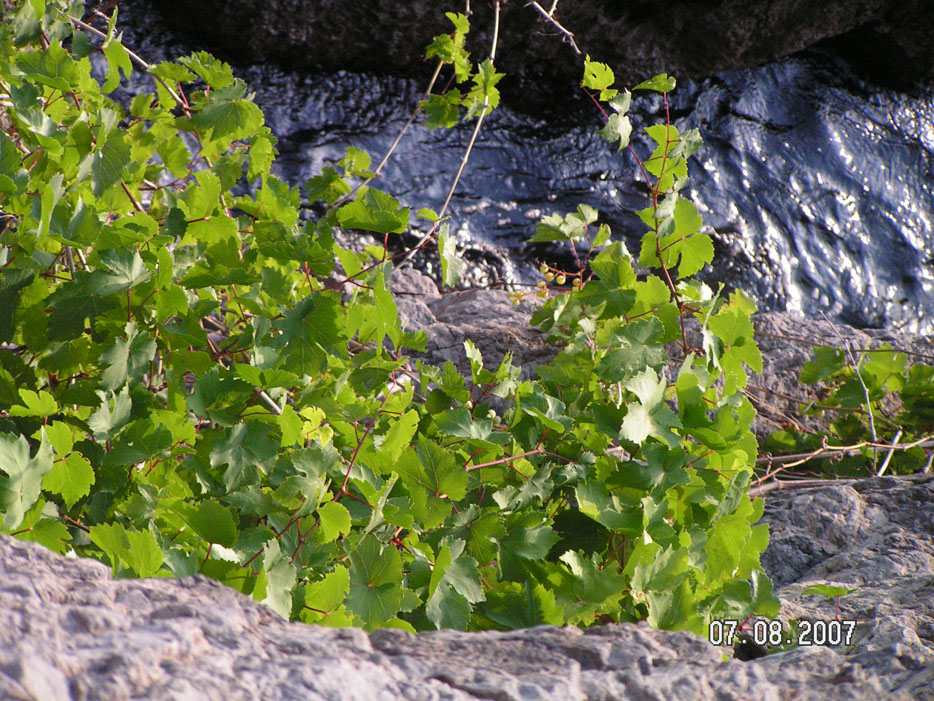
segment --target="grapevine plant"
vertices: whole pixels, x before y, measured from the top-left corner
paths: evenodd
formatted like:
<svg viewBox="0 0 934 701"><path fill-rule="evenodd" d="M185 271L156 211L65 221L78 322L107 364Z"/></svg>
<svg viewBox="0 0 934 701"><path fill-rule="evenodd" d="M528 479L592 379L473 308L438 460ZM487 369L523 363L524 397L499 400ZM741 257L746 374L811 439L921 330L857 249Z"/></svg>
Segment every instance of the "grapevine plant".
<svg viewBox="0 0 934 701"><path fill-rule="evenodd" d="M655 272L640 277L626 248L589 207L544 219L532 240L565 242L588 256L577 271L546 270L545 301L531 319L563 349L530 380L507 359L493 369L467 341L470 375L408 359L427 339L402 328L390 290L395 276L390 241L410 228L410 209L371 183L370 158L358 149L297 188L271 174L277 144L245 84L224 63L203 52L151 66L122 46L113 16L98 30L82 19L83 2L31 0L9 4L0 31L0 520L1 532L109 564L117 577L209 575L292 619L334 626L483 629L643 620L661 628L704 632L710 618L776 615L779 606L758 560L768 541L761 500L747 496L758 447L749 427L755 412L743 393L748 369L762 371L750 317L755 306L739 291L724 298L693 277L714 255L696 207L684 196L689 158L702 143L696 130L681 133L668 119L645 130L657 146L641 159L630 144L629 91L617 91L611 69L588 59L582 85L606 114L603 137L631 153L650 192L638 262ZM499 102L491 60L473 70L464 47L468 18L452 14L453 32L436 38L427 52L455 77L450 88L421 105L432 127L481 118ZM421 210L441 255L445 285L455 284L461 263L435 212ZM136 64L153 78L154 91L137 94L126 109L108 97ZM377 242L356 253L336 243L338 230L370 232ZM666 103L675 81L663 74L635 87ZM702 327L702 347L689 345L684 327L694 319ZM678 345L684 360L672 367L667 347ZM307 221L299 214L315 201L321 215Z"/></svg>

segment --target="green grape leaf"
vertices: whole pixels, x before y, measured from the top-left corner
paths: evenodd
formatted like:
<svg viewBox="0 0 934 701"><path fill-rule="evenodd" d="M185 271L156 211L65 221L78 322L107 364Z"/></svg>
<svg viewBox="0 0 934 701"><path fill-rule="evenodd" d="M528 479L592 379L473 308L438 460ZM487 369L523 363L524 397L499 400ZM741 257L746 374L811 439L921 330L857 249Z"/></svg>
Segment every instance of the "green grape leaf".
<svg viewBox="0 0 934 701"><path fill-rule="evenodd" d="M565 619L561 606L556 603L555 594L540 583L535 583L529 578L524 585L516 584L501 591L491 592L483 609L483 614L498 625L506 629L528 628L540 625L561 625Z"/></svg>
<svg viewBox="0 0 934 701"><path fill-rule="evenodd" d="M210 455L211 467L223 467L223 482L230 493L243 485L254 482L257 477L257 472L275 460L278 450L278 443L270 437L270 427L266 424L255 421L244 422L225 430L223 438L215 443Z"/></svg>
<svg viewBox="0 0 934 701"><path fill-rule="evenodd" d="M384 455L390 464L396 463L402 451L410 445L418 426L419 418L418 413L414 410L409 410L392 423L377 445L380 453Z"/></svg>
<svg viewBox="0 0 934 701"><path fill-rule="evenodd" d="M498 540L505 535L505 529L497 509L488 508L482 509L475 504L471 504L468 508L462 509L454 517L453 527L451 533L452 537L465 541L470 555L474 558L483 566L490 564L498 555Z"/></svg>
<svg viewBox="0 0 934 701"><path fill-rule="evenodd" d="M447 435L463 438L485 441L490 439L492 432L492 420L486 419L474 419L469 411L464 407L456 407L453 409L445 411L436 416L435 420L438 430Z"/></svg>
<svg viewBox="0 0 934 701"><path fill-rule="evenodd" d="M231 101L217 100L213 101L191 119L192 124L195 128L204 132L210 132L210 139L240 140L252 137L263 124L263 116L259 106L246 99L236 99Z"/></svg>
<svg viewBox="0 0 934 701"><path fill-rule="evenodd" d="M112 297L95 294L82 294L78 292L72 296L50 297L53 307L49 320L49 340L62 341L78 338L85 330L85 321L89 320L92 325L98 317L114 309L117 303ZM77 286L65 285L60 289L70 292L76 292ZM97 280L103 279L98 276Z"/></svg>
<svg viewBox="0 0 934 701"><path fill-rule="evenodd" d="M806 587L801 593L803 595L812 595L823 596L829 600L833 598L846 596L856 592L857 588L850 589L845 587L822 584L814 584Z"/></svg>
<svg viewBox="0 0 934 701"><path fill-rule="evenodd" d="M113 442L112 448L108 455L108 462L115 464L135 464L149 460L155 457L161 457L174 443L172 432L160 424L145 419L141 419L131 423ZM191 432L186 435L193 437L193 428L189 424L185 424Z"/></svg>
<svg viewBox="0 0 934 701"><path fill-rule="evenodd" d="M110 559L115 577L121 566L130 569L139 577L153 577L159 572L164 561L163 553L152 533L148 531L128 530L118 522L92 525L88 532L88 536Z"/></svg>
<svg viewBox="0 0 934 701"><path fill-rule="evenodd" d="M98 440L108 440L115 436L118 431L129 422L132 403L129 394L129 388L125 385L120 393L97 391L96 393L100 400L99 408L89 417L87 422Z"/></svg>
<svg viewBox="0 0 934 701"><path fill-rule="evenodd" d="M66 525L58 519L42 518L27 530L17 534L17 538L38 543L60 555L65 555L70 549L71 536Z"/></svg>
<svg viewBox="0 0 934 701"><path fill-rule="evenodd" d="M20 389L18 393L21 400L24 406L15 405L9 408L9 415L16 417L21 416L46 417L58 413L59 409L52 395L43 390L38 393L28 389Z"/></svg>
<svg viewBox="0 0 934 701"><path fill-rule="evenodd" d="M264 549L263 567L266 580L266 591L262 602L285 619L290 619L292 607L292 600L291 591L295 584L297 577L296 568L290 561L288 556L281 552L278 540L273 539L266 542Z"/></svg>
<svg viewBox="0 0 934 701"><path fill-rule="evenodd" d="M28 270L12 270L6 269L0 280L0 342L8 342L12 340L15 330L13 319L23 289L29 287L35 278L35 273ZM2 140L0 140L0 151L3 147Z"/></svg>
<svg viewBox="0 0 934 701"><path fill-rule="evenodd" d="M156 342L147 334L138 334L135 322L128 322L127 327L127 339L117 338L112 346L101 354L101 360L109 366L102 374L102 385L105 390L119 390L129 379L141 374L148 367L156 352Z"/></svg>
<svg viewBox="0 0 934 701"><path fill-rule="evenodd" d="M560 537L555 533L546 517L539 513L527 512L510 515L506 521L506 534L500 542L500 558L498 563L504 578L513 580L522 578L527 564L520 561L535 561L544 560Z"/></svg>
<svg viewBox="0 0 934 701"><path fill-rule="evenodd" d="M43 477L53 469L51 444L46 440L44 433L36 454L30 457L29 444L24 436L15 437L8 433L0 433L0 469L6 476L0 478L0 510L3 514L3 529L9 531L20 525L27 510L39 499Z"/></svg>
<svg viewBox="0 0 934 701"><path fill-rule="evenodd" d="M249 150L249 163L247 171L247 180L252 181L258 177L268 174L277 153L275 146L277 141L271 134L261 133L251 139Z"/></svg>
<svg viewBox="0 0 934 701"><path fill-rule="evenodd" d="M646 90L665 93L672 91L676 87L676 82L674 78L669 76L665 73L661 73L648 80L642 82L635 86L632 90Z"/></svg>
<svg viewBox="0 0 934 701"><path fill-rule="evenodd" d="M200 78L211 88L216 89L226 87L234 83L234 77L229 64L219 60L204 51L199 51L179 59L178 63L188 68ZM170 77L176 80L190 80L185 78L174 68L175 72Z"/></svg>
<svg viewBox="0 0 934 701"><path fill-rule="evenodd" d="M392 547L382 545L373 535L367 535L360 542L356 549L349 554L350 570L350 585L346 603L349 610L361 617L368 626L384 622L394 617L403 604L402 573L402 561L398 551Z"/></svg>
<svg viewBox="0 0 934 701"><path fill-rule="evenodd" d="M351 191L350 186L332 166L323 167L321 174L310 178L305 184L305 188L308 192L307 197L310 202L323 201L329 204L334 204L339 199Z"/></svg>
<svg viewBox="0 0 934 701"><path fill-rule="evenodd" d="M537 226L535 235L528 240L531 242L560 241L573 241L582 239L587 235L589 226L596 222L600 212L588 205L580 204L576 213L571 213L563 217L557 214L548 215L542 218L541 223Z"/></svg>
<svg viewBox="0 0 934 701"><path fill-rule="evenodd" d="M607 382L614 383L627 381L647 366L659 370L668 362L668 356L662 343L664 331L661 321L654 317L649 319L638 319L626 325L621 332L614 337L611 350L606 353L596 367L597 374Z"/></svg>
<svg viewBox="0 0 934 701"><path fill-rule="evenodd" d="M465 262L457 256L456 246L456 242L455 238L449 235L449 226L446 224L441 227L438 239L438 247L442 268L442 285L449 287L453 287L458 284Z"/></svg>
<svg viewBox="0 0 934 701"><path fill-rule="evenodd" d="M648 621L653 627L663 630L673 630L688 629L698 635L703 634L704 630L702 617L696 613L696 601L687 582L682 580L679 585L662 591L652 590L645 595L648 603Z"/></svg>
<svg viewBox="0 0 934 701"><path fill-rule="evenodd" d="M384 192L370 188L356 199L337 210L337 218L341 225L345 227L380 233L401 233L408 227L410 207L401 207L397 199Z"/></svg>
<svg viewBox="0 0 934 701"><path fill-rule="evenodd" d="M425 124L427 129L452 128L458 123L460 115L460 108L463 102L463 97L459 91L452 89L441 95L433 94L418 104L427 117Z"/></svg>
<svg viewBox="0 0 934 701"><path fill-rule="evenodd" d="M117 88L120 82L120 71L122 71L125 80L130 80L132 73L132 63L128 53L119 38L104 43L103 50L108 66L108 76L105 82L101 87L101 91L106 94L111 92Z"/></svg>
<svg viewBox="0 0 934 701"><path fill-rule="evenodd" d="M65 92L73 90L78 80L77 64L60 45L52 44L44 51L30 51L16 52L16 65L23 75L43 85Z"/></svg>
<svg viewBox="0 0 934 701"><path fill-rule="evenodd" d="M611 531L617 531L634 538L642 532L643 519L641 510L638 506L626 503L620 496L608 492L604 483L591 480L576 484L575 489L575 496L581 513L596 521Z"/></svg>
<svg viewBox="0 0 934 701"><path fill-rule="evenodd" d="M597 555L592 555L590 559L586 559L581 552L568 550L558 558L568 569L560 568L549 580L560 582L555 586L556 603L562 606L569 623L588 624L597 613L608 613L619 608L619 602L628 583L628 579L612 567L604 565Z"/></svg>
<svg viewBox="0 0 934 701"><path fill-rule="evenodd" d="M619 141L618 152L629 146L632 127L629 117L614 113L609 116L606 125L600 130L599 134L607 141L611 143Z"/></svg>
<svg viewBox="0 0 934 701"><path fill-rule="evenodd" d="M664 403L665 381L659 378L657 372L647 367L643 372L638 374L626 383L624 387L637 395L640 403L630 403L619 433L620 437L638 444L643 443L650 435L662 439L672 448L679 444L680 438L670 429L680 427L680 422L672 410Z"/></svg>
<svg viewBox="0 0 934 701"><path fill-rule="evenodd" d="M437 527L445 520L452 510L452 501L458 501L465 496L467 484L467 472L461 467L457 466L451 454L425 438L420 438L414 455L409 451L405 451L396 465L396 469L411 495L416 515L428 529Z"/></svg>
<svg viewBox="0 0 934 701"><path fill-rule="evenodd" d="M121 181L130 162L130 146L124 134L118 130L113 130L108 136L102 147L94 153L91 171L91 179L93 194L98 198L113 186Z"/></svg>
<svg viewBox="0 0 934 701"><path fill-rule="evenodd" d="M469 629L470 620L472 609L470 602L451 585L443 581L428 600L425 609L427 617L438 630L449 629L465 631Z"/></svg>
<svg viewBox="0 0 934 701"><path fill-rule="evenodd" d="M629 255L622 243L616 242L606 247L592 262L592 268L598 279L590 281L579 295L583 302L594 305L605 304L600 318L607 318L624 316L631 310L636 299L636 293L633 288L636 278Z"/></svg>
<svg viewBox="0 0 934 701"><path fill-rule="evenodd" d="M474 85L462 101L468 108L466 118L470 119L476 116L485 116L498 107L500 100L499 90L495 86L505 75L497 72L491 60L487 59L479 65L477 70L473 77Z"/></svg>
<svg viewBox="0 0 934 701"><path fill-rule="evenodd" d="M321 542L328 543L340 537L349 534L352 526L351 517L347 508L338 502L330 501L319 505L316 511L319 518L319 529L321 536Z"/></svg>
<svg viewBox="0 0 934 701"><path fill-rule="evenodd" d="M546 394L532 393L520 397L519 407L526 413L535 417L546 426L560 435L571 428L575 421L563 413L566 407L564 403L556 398Z"/></svg>
<svg viewBox="0 0 934 701"><path fill-rule="evenodd" d="M354 625L354 618L345 610L344 603L350 588L350 577L349 570L345 567L337 565L332 572L326 575L322 580L309 585L305 590L304 602L306 609L303 613L303 619L307 623L338 627Z"/></svg>
<svg viewBox="0 0 934 701"><path fill-rule="evenodd" d="M178 507L179 513L196 533L208 543L220 545L231 549L237 542L239 536L233 515L229 509L212 499L206 499L199 502L196 508L183 505Z"/></svg>
<svg viewBox="0 0 934 701"><path fill-rule="evenodd" d="M799 379L803 383L810 385L816 384L838 373L846 367L846 358L843 350L835 348L815 347L813 351L813 360L807 361L803 364Z"/></svg>
<svg viewBox="0 0 934 701"><path fill-rule="evenodd" d="M611 68L605 64L591 60L588 54L585 61L585 69L583 78L581 82L582 87L594 90L600 91L599 99L605 101L615 97L619 92L609 87L615 82L615 77Z"/></svg>
<svg viewBox="0 0 934 701"><path fill-rule="evenodd" d="M465 37L469 30L469 21L466 16L460 13L445 12L445 16L454 24L454 31L450 34L443 34L435 36L426 50L426 58L438 57L442 62L454 65L457 82L464 82L469 76L469 55L464 49Z"/></svg>
<svg viewBox="0 0 934 701"><path fill-rule="evenodd" d="M69 509L73 507L80 499L90 494L90 489L95 483L94 470L86 457L79 453L73 451L63 460L56 461L51 470L43 477L42 488L51 493L60 495Z"/></svg>
<svg viewBox="0 0 934 701"><path fill-rule="evenodd" d="M282 351L283 368L299 376L304 375L314 376L322 369L328 355L346 357L346 337L339 323L340 315L340 302L333 294L320 292L310 295L296 304L294 308L284 313L284 319L275 323L274 327L283 333L277 342Z"/></svg>
<svg viewBox="0 0 934 701"><path fill-rule="evenodd" d="M345 156L337 162L344 170L344 176L349 177L359 175L366 175L371 163L371 158L367 152L359 148L350 145L346 150Z"/></svg>

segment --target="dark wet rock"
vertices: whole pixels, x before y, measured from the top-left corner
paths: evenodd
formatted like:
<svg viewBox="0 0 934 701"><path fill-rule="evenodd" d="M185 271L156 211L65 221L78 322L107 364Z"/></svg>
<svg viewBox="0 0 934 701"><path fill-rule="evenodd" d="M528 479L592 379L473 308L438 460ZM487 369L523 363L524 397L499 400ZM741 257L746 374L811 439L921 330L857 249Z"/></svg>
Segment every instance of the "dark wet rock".
<svg viewBox="0 0 934 701"><path fill-rule="evenodd" d="M698 205L717 253L706 280L745 290L762 309L790 311L816 319L823 314L858 328L908 328L930 334L934 323L934 193L934 88L909 93L867 84L844 65L841 50L820 43L815 48L754 68L728 71L694 82L668 65L662 68L680 79L669 99L671 115L680 130L698 127L706 143L690 167L691 182L686 193ZM526 245L541 215L572 212L582 202L600 210L601 218L632 251L638 251L645 225L632 213L646 206L645 189L632 158L618 154L595 132L602 122L592 104L576 110L571 95L584 95L573 83L549 79L502 87L514 106L497 109L485 122L450 204L451 226L475 287L495 281L535 283L540 260L572 269L571 255L556 246ZM384 74L376 73L292 71L272 63L235 66L252 90L280 144L274 172L296 186L340 159L349 145L367 150L377 161L388 150L426 86L432 66L419 63L412 79ZM472 122L450 130L427 130L416 121L385 168L378 187L399 197L405 206L440 209L472 135ZM152 62L206 47L214 34L170 32L156 4L121 0L119 21L128 45ZM633 101L634 150L644 156L654 147L641 127L665 118L661 101L641 96ZM934 4L921 0L925 6L913 15L911 32L929 32ZM530 118L528 99L548 102L548 119ZM874 0L871 8L908 12L919 0L898 4ZM892 72L892 77L920 75L934 60ZM861 57L886 52L883 44L858 43ZM697 4L699 22L723 2ZM242 34L244 44L262 19L260 11ZM151 89L151 79L136 71L137 88ZM508 3L511 12L531 13L522 3ZM477 17L489 10L486 2L473 4ZM879 32L888 24L874 21L865 26ZM639 4L619 3L620 12L630 12ZM553 88L557 95L545 98L543 88ZM837 1L813 9L818 15ZM925 38L918 50L934 48Z"/></svg>
<svg viewBox="0 0 934 701"><path fill-rule="evenodd" d="M780 588L781 618L860 619L850 646L798 648L745 662L729 658L729 650L687 633L651 630L647 625L610 625L586 630L546 627L510 632L467 633L444 631L413 635L397 631L338 630L286 622L264 606L204 576L180 579L114 580L104 564L58 556L38 545L0 535L0 697L52 701L71 699L403 699L654 699L685 698L932 699L934 687L934 476L828 484L817 489L767 494L765 516L773 535L763 563ZM814 582L858 589L838 602L801 593Z"/></svg>
<svg viewBox="0 0 934 701"><path fill-rule="evenodd" d="M832 0L818 4L804 0L718 0L702 3L692 0L618 2L614 0L559 0L555 17L574 34L581 50L610 64L627 83L664 71L686 78L702 78L725 70L753 66L785 56L830 38L840 50L878 78L909 83L934 77L934 51L928 38L934 23L934 6L927 0ZM463 11L463 4L418 0L401 3L390 0L358 0L349 3L320 0L203 0L196 4L170 0L159 4L167 19L181 30L191 32L236 62L274 61L295 67L425 74L423 51L433 35L451 30L444 11ZM503 2L496 66L514 78L533 81L536 85L579 80L580 61L558 31L526 2ZM488 55L493 23L492 2L474 2L469 46L476 58ZM547 11L552 2L539 3Z"/></svg>

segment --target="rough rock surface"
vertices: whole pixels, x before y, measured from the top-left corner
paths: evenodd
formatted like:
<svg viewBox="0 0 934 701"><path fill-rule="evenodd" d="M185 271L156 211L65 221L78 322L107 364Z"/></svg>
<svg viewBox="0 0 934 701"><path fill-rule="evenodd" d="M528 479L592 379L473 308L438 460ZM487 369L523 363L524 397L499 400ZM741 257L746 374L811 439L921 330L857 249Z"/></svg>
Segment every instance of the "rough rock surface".
<svg viewBox="0 0 934 701"><path fill-rule="evenodd" d="M0 536L0 698L54 701L69 699L466 699L668 699L673 698L934 699L934 477L877 479L767 496L766 519L772 526L772 542L763 560L783 600L782 617L860 618L853 643L849 648L803 647L747 662L724 658L730 652L684 632L655 631L644 625L613 625L587 630L546 627L515 632L469 634L449 631L412 635L397 631L337 630L287 622L254 601L207 578L112 580L109 568L97 562L60 557L38 545ZM821 597L799 595L807 584L817 582L859 588L836 607Z"/></svg>
<svg viewBox="0 0 934 701"><path fill-rule="evenodd" d="M685 78L706 77L725 70L756 65L794 52L831 38L837 51L880 80L910 82L934 78L934 49L928 39L934 20L934 5L927 0L830 0L819 4L803 0L687 0L619 2L615 0L560 0L555 17L574 34L581 51L610 64L626 84L663 71ZM277 61L286 65L425 75L424 48L435 34L451 30L444 11L464 11L464 3L439 3L434 0L358 0L349 3L324 0L203 0L198 3L168 0L158 4L168 20L181 30L192 32L231 60L240 62ZM541 91L557 78L562 82L580 80L580 61L557 29L525 2L503 2L497 67L513 79L528 80ZM493 21L492 2L474 2L469 49L479 58L489 53ZM553 4L544 0L539 3L546 11Z"/></svg>
<svg viewBox="0 0 934 701"><path fill-rule="evenodd" d="M470 376L470 366L464 351L464 340L471 339L482 353L485 367L494 371L507 352L513 354L513 363L521 368L525 378L534 377L534 368L547 362L555 356L560 348L546 342L542 333L528 324L532 311L543 302L535 296L528 296L518 307L512 305L508 292L502 289L472 289L441 294L433 281L418 270L410 269L403 271L395 270L392 277L392 290L403 326L408 330L423 330L429 338L425 356L435 366L450 360L463 374Z"/></svg>
<svg viewBox="0 0 934 701"><path fill-rule="evenodd" d="M771 524L771 540L762 560L783 602L782 618L859 619L855 642L844 658L854 666L881 675L889 689L908 692L916 698L934 699L934 475L918 475L902 478L880 478L834 483L826 486L766 496L765 521ZM829 584L857 590L835 602L816 596L801 596L801 592L810 584ZM786 654L790 663L798 654L806 654L803 647Z"/></svg>

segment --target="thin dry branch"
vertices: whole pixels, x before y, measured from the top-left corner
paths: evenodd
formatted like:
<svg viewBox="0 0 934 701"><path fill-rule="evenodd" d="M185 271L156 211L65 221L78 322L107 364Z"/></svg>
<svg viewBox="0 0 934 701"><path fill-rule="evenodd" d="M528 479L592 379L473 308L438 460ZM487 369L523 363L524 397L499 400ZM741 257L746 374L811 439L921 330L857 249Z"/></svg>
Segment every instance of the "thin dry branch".
<svg viewBox="0 0 934 701"><path fill-rule="evenodd" d="M533 1L527 4L535 9L564 36L578 55L583 54L576 43L573 33L568 30L554 18L554 13L557 7L558 0L554 0L551 8L548 12L537 2Z"/></svg>
<svg viewBox="0 0 934 701"><path fill-rule="evenodd" d="M786 468L797 466L814 459L832 456L844 456L857 453L863 448L872 448L876 450L902 451L917 447L924 448L934 447L934 435L926 435L910 443L878 443L870 441L864 441L847 446L823 445L819 449L806 453L775 456L766 455L757 459L755 463L769 465L776 464L784 464Z"/></svg>
<svg viewBox="0 0 934 701"><path fill-rule="evenodd" d="M421 99L407 121L374 171L372 176L359 183L349 192L332 205L330 209L338 208L352 199L362 187L366 186L375 179L380 177L382 171L397 148L402 139L422 111L422 104L430 95L443 67L443 61L439 60L434 73Z"/></svg>

